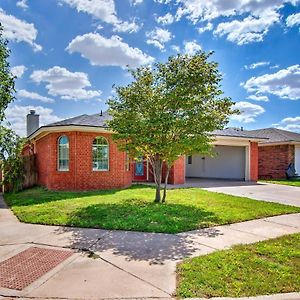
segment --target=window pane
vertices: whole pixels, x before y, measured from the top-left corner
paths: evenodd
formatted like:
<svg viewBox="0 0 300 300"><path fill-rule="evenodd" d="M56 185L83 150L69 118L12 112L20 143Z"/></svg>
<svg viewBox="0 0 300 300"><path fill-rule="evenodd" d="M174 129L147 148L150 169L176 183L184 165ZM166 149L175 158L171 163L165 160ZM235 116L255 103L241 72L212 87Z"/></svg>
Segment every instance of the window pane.
<svg viewBox="0 0 300 300"><path fill-rule="evenodd" d="M92 149L93 157L93 170L103 171L104 170L108 170L109 168L109 148L108 143L106 139L102 137L99 137L94 140Z"/></svg>
<svg viewBox="0 0 300 300"><path fill-rule="evenodd" d="M58 143L58 170L63 171L68 171L69 169L69 141L67 136L63 136L59 138Z"/></svg>

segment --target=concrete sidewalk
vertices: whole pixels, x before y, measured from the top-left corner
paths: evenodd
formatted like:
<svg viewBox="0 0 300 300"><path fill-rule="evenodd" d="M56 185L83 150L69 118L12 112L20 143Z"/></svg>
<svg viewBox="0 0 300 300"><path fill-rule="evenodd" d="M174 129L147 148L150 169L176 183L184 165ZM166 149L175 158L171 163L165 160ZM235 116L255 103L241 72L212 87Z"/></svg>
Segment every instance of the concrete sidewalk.
<svg viewBox="0 0 300 300"><path fill-rule="evenodd" d="M123 231L115 231L95 229L85 229L37 225L20 223L6 207L0 195L0 262L34 245L40 247L71 248L76 250L75 254L69 259L42 277L22 291L17 291L0 288L0 296L11 296L24 298L93 299L170 299L175 290L176 284L176 279L175 275L176 263L185 258L207 254L220 249L228 248L234 245L251 243L293 233L300 232L300 214L285 215L199 230L173 235ZM99 258L89 258L86 249L94 252Z"/></svg>

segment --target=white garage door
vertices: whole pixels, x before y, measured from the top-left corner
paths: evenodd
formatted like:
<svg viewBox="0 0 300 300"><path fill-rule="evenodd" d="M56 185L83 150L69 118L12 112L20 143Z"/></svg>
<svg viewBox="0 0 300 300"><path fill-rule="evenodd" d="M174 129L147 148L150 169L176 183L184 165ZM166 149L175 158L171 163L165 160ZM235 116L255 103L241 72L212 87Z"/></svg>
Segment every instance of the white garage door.
<svg viewBox="0 0 300 300"><path fill-rule="evenodd" d="M219 179L230 179L245 180L245 147L235 146L217 146L213 149L216 153L216 157L207 157L200 155L195 155L186 158L186 176L189 177L214 178Z"/></svg>
<svg viewBox="0 0 300 300"><path fill-rule="evenodd" d="M300 174L300 146L295 146L295 168L297 173Z"/></svg>

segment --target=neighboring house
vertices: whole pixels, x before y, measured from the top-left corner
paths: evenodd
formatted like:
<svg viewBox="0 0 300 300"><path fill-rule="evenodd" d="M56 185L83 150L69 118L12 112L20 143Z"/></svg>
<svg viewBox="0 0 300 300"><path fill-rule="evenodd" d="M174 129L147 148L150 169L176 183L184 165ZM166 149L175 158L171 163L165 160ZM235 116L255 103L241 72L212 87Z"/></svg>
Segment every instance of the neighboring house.
<svg viewBox="0 0 300 300"><path fill-rule="evenodd" d="M264 129L252 130L250 132L261 138L268 138L263 142L259 143L259 156L258 174L260 179L268 179L272 178L276 179L287 178L285 173L290 163L294 163L295 165L296 172L300 173L300 134L275 128L266 128Z"/></svg>
<svg viewBox="0 0 300 300"><path fill-rule="evenodd" d="M54 190L81 190L106 189L127 187L131 185L133 181L153 181L153 176L148 162L142 159L131 163L126 153L118 150L117 146L112 139L112 133L106 124L110 117L106 112L92 115L82 115L40 127L38 123L38 116L32 110L27 117L27 126L29 143L24 150L24 155L35 154L38 174L38 184ZM215 132L215 157L206 157L200 154L187 157L180 157L175 163L170 173L169 184L183 184L186 177L197 177L226 179L249 180L257 181L258 175L258 142L265 140L250 132L234 129L228 129Z"/></svg>

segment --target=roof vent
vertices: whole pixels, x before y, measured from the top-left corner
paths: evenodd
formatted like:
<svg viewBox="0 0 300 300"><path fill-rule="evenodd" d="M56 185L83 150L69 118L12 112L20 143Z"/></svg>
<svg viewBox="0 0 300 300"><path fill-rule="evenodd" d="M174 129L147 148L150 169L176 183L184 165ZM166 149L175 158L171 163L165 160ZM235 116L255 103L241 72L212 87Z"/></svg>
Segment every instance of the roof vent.
<svg viewBox="0 0 300 300"><path fill-rule="evenodd" d="M103 113L101 109L100 116L103 116Z"/></svg>

